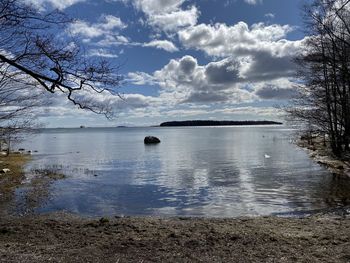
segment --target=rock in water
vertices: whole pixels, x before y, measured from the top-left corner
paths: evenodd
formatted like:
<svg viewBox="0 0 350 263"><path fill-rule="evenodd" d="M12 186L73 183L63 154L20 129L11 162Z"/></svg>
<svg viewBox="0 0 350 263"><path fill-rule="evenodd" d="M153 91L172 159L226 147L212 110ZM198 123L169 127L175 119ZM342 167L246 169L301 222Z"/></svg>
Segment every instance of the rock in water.
<svg viewBox="0 0 350 263"><path fill-rule="evenodd" d="M147 144L157 144L161 142L157 137L151 136L147 136L146 138L145 136L144 143Z"/></svg>

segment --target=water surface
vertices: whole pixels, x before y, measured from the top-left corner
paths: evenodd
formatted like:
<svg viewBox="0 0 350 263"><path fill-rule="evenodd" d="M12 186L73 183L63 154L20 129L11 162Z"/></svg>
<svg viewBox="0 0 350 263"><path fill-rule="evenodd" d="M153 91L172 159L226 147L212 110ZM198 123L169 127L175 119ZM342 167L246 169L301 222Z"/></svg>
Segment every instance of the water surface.
<svg viewBox="0 0 350 263"><path fill-rule="evenodd" d="M20 146L37 151L27 169L29 179L32 169L55 169L67 175L67 179L54 181L49 187L49 192L44 201L33 210L38 213L64 210L86 216L119 215L193 216L228 217L263 215L305 211L336 207L349 203L349 182L334 178L328 171L310 159L305 151L297 147L291 142L294 132L284 127L174 127L170 128L97 128L75 129L45 129L42 133L31 138ZM146 135L158 136L162 141L159 145L145 146L143 140ZM28 190L25 186L17 191L18 202L23 202L23 196Z"/></svg>

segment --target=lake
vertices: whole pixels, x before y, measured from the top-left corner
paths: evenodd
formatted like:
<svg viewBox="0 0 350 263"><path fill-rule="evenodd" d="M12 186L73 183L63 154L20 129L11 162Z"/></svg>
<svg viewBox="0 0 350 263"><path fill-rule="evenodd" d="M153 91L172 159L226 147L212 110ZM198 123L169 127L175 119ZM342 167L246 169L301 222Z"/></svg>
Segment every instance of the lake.
<svg viewBox="0 0 350 263"><path fill-rule="evenodd" d="M283 215L291 215L313 210L333 208L349 203L349 181L334 178L327 170L310 159L305 151L293 144L294 131L283 126L239 127L229 127L115 128L44 129L42 133L32 136L18 146L37 151L26 168L28 180L17 191L16 203L19 210L26 201L28 193L35 190L30 182L33 171L37 169L50 169L66 174L66 179L53 181L46 186L48 190L37 205L31 208L32 212L39 213L58 211L65 211L85 216L137 215L142 216L192 216L225 217L251 216L276 214ZM157 145L145 146L143 140L146 135L158 136L162 142Z"/></svg>

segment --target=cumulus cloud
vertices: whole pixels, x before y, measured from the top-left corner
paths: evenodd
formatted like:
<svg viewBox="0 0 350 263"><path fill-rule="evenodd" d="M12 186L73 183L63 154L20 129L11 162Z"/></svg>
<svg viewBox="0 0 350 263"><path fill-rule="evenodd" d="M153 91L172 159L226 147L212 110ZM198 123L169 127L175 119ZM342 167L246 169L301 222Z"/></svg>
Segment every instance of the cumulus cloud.
<svg viewBox="0 0 350 263"><path fill-rule="evenodd" d="M292 48L294 42L283 40L286 35L294 29L288 25L266 25L262 23L254 24L250 27L244 22L240 22L232 26L221 23L218 23L214 25L202 24L187 28L179 32L179 41L186 47L204 51L206 53L211 56L224 57L234 55L245 55L252 50L265 50L267 49L277 55L288 50L284 47L289 44L289 48ZM289 52L293 52L295 48L294 49Z"/></svg>
<svg viewBox="0 0 350 263"><path fill-rule="evenodd" d="M180 9L172 12L168 12L157 14L153 14L148 17L148 24L152 26L153 27L158 28L167 32L176 32L178 29L195 25L197 22L198 16L198 12L197 7L193 6L192 7L186 10L180 10Z"/></svg>
<svg viewBox="0 0 350 263"><path fill-rule="evenodd" d="M248 103L260 100L282 100L290 98L294 92L292 81L296 68L290 59L299 51L303 41L291 41L284 39L293 28L287 25L266 25L260 22L249 27L244 21L231 26L223 24L208 25L204 24L196 25L180 30L178 34L180 42L184 47L203 51L208 55L217 59L201 66L195 57L187 55L176 59L172 59L162 68L152 73L138 72L129 73L127 81L135 85L158 85L160 89L158 97L148 97L147 100L153 100L153 104L142 104L144 97L130 99L133 111L144 112L145 107L154 109L157 104L157 111L165 111L171 108L176 108L182 105L231 105L239 103ZM171 52L178 51L177 47L170 41L156 39L146 43L127 43L134 45L159 48ZM170 11L178 8L175 1L170 1L167 6L164 1L164 6L153 12ZM115 36L103 39L111 42L115 41ZM116 107L120 107L120 104L112 104Z"/></svg>
<svg viewBox="0 0 350 263"><path fill-rule="evenodd" d="M261 99L266 100L287 100L293 98L296 94L297 96L297 88L294 82L288 79L284 78L283 79L279 79L274 81L258 83L255 87L255 92L254 90L255 95Z"/></svg>
<svg viewBox="0 0 350 263"><path fill-rule="evenodd" d="M200 92L194 92L190 93L188 97L183 100L182 103L199 103L197 102L205 103L209 103L224 102L228 101L229 97L229 96L226 95L230 95L232 94L215 93L207 91L202 91L204 92L198 91Z"/></svg>
<svg viewBox="0 0 350 263"><path fill-rule="evenodd" d="M241 71L240 72L242 77L248 80L256 82L257 81L266 81L286 77L294 77L296 70L296 66L293 60L294 57L290 55L282 56L274 56L271 52L267 51L251 51L250 56L245 59L243 59Z"/></svg>
<svg viewBox="0 0 350 263"><path fill-rule="evenodd" d="M157 85L161 88L156 96L147 96L140 94L124 94L124 100L104 94L83 94L84 98L111 107L124 114L135 117L156 116L168 116L189 115L193 116L213 114L224 114L229 116L233 114L243 114L264 115L275 114L275 110L270 108L243 107L237 108L238 103L250 103L260 100L282 100L290 98L294 92L292 79L295 69L291 59L299 50L303 41L292 41L286 40L288 33L292 31L294 27L283 25L258 23L250 25L244 22L228 25L223 23L209 24L198 24L199 11L192 0L110 0L131 3L135 9L139 10L139 21L153 28L149 42L144 39L137 42L119 33L128 26L118 17L110 15L103 15L94 23L81 20L76 21L69 29L72 34L83 38L84 42L90 44L92 49L88 50L88 55L112 58L119 57L110 48L123 45L154 48L164 50L168 52L176 52L180 48L203 51L211 61L204 64L199 64L197 59L189 55L170 60L166 65L153 73L139 72L131 72L127 74L126 82L136 85ZM44 0L29 0L37 3L44 2L61 9L85 0L66 0L62 1ZM243 0L248 4L255 5L263 2L259 0ZM56 105L61 108L61 112L67 111L66 105ZM266 14L266 18L273 18L273 14Z"/></svg>
<svg viewBox="0 0 350 263"><path fill-rule="evenodd" d="M198 9L194 6L191 6L185 9L182 8L183 4L189 1L185 0L120 0L123 2L131 2L136 9L144 13L146 18L146 24L156 29L159 29L168 32L175 32L179 29L197 24L199 13Z"/></svg>
<svg viewBox="0 0 350 263"><path fill-rule="evenodd" d="M193 56L185 56L179 59L173 59L165 66L160 70L154 72L153 77L162 88L164 90L160 93L164 96L177 93L175 97L177 103L190 103L221 102L225 101L238 102L245 100L250 101L252 98L248 91L240 89L239 84L242 80L239 73L239 63L233 60L227 59L215 62L211 62L204 66L198 65L198 61Z"/></svg>
<svg viewBox="0 0 350 263"><path fill-rule="evenodd" d="M262 88L257 90L256 93L256 95L263 99L291 99L293 95L297 94L296 93L296 90L292 88L282 88L275 86L271 85L267 85Z"/></svg>
<svg viewBox="0 0 350 263"><path fill-rule="evenodd" d="M239 62L232 60L227 59L217 62L212 62L208 64L205 68L205 74L206 78L210 84L227 84L234 83L240 81Z"/></svg>
<svg viewBox="0 0 350 263"><path fill-rule="evenodd" d="M217 77L222 80L233 78L251 82L264 81L269 81L274 79L294 77L295 71L295 65L292 60L295 55L301 51L304 40L296 41L290 41L285 39L288 33L294 29L288 25L266 25L262 23L253 24L250 28L244 21L231 26L220 23L213 25L201 24L179 31L179 40L187 49L195 49L203 51L208 55L218 58L224 58L232 64L225 72L219 69L217 73L224 74ZM226 74L233 70L233 68L237 68L235 74Z"/></svg>
<svg viewBox="0 0 350 263"><path fill-rule="evenodd" d="M158 85L161 87L160 98L171 98L173 104L194 103L217 103L221 102L230 103L235 103L250 102L265 99L269 100L273 99L277 100L290 98L295 92L292 75L289 66L283 67L285 60L276 65L264 67L264 59L259 60L260 65L253 62L243 63L232 58L227 58L217 61L211 62L205 65L199 65L197 59L188 55L178 59L173 59L161 69L150 74L139 72L129 74L130 82L136 85Z"/></svg>

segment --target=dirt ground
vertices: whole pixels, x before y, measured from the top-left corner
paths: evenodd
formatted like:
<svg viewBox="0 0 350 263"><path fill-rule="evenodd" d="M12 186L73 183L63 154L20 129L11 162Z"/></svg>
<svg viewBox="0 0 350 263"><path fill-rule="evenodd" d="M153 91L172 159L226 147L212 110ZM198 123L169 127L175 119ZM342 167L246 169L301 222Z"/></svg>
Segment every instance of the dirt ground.
<svg viewBox="0 0 350 263"><path fill-rule="evenodd" d="M230 219L170 218L120 218L84 219L63 214L51 214L19 218L8 217L0 219L0 262L147 262L350 262L350 218L338 216L317 216L301 219L269 217Z"/></svg>

